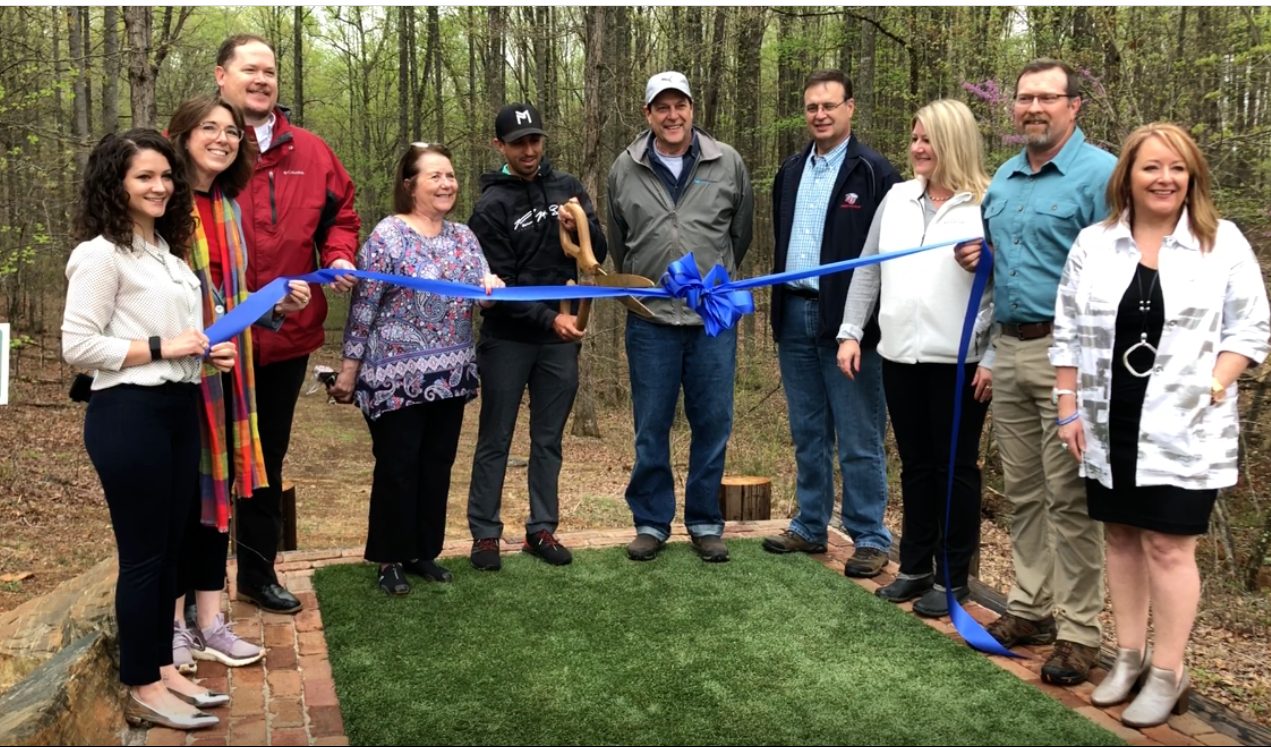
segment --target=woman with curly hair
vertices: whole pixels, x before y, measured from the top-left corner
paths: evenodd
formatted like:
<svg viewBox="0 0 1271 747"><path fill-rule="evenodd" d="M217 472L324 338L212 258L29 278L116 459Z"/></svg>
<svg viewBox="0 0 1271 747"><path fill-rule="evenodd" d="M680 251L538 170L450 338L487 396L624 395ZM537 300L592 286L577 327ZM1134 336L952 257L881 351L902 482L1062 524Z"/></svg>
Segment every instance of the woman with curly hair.
<svg viewBox="0 0 1271 747"><path fill-rule="evenodd" d="M130 690L124 717L131 723L151 723L184 730L213 726L220 720L185 701L192 699L227 701L183 677L172 664L171 613L176 593L177 560L189 513L196 503L199 464L198 385L204 360L223 371L232 369L236 352L233 342L211 346L202 331L202 304L198 280L184 261L193 235L191 192L168 141L156 130L137 129L102 138L89 157L73 232L79 241L67 264L68 289L62 329L63 355L69 364L96 370L85 422L85 446L102 483L118 548L119 568L116 595L121 680Z"/></svg>

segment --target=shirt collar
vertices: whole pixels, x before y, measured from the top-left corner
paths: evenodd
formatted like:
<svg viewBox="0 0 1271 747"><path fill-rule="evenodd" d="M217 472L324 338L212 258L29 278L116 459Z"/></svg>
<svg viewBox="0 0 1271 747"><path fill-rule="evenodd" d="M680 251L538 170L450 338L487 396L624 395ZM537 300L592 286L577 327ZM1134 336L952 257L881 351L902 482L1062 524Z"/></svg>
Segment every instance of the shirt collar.
<svg viewBox="0 0 1271 747"><path fill-rule="evenodd" d="M1058 153L1037 172L1038 173L1045 169L1047 165L1052 165L1062 175L1066 174L1086 141L1084 134L1080 127L1075 127L1073 133ZM1030 175L1034 173L1028 159L1026 147L1015 158L1012 175L1019 174Z"/></svg>
<svg viewBox="0 0 1271 747"><path fill-rule="evenodd" d="M689 147L687 151L679 156L679 158L696 158L699 151L699 143L696 128L694 128L692 134L692 139ZM662 159L662 155L658 154L654 145L655 141L655 137L651 129L646 143L646 159L652 160L654 158ZM670 156L671 159L677 156Z"/></svg>
<svg viewBox="0 0 1271 747"><path fill-rule="evenodd" d="M1173 231L1165 237L1165 241L1185 249L1200 251L1200 243L1191 230L1189 216L1185 206ZM1116 247L1128 249L1132 245L1133 236L1129 221L1129 215L1128 211L1123 211L1118 221L1109 231L1110 236L1114 239Z"/></svg>
<svg viewBox="0 0 1271 747"><path fill-rule="evenodd" d="M808 166L815 168L823 161L827 167L832 167L838 164L841 164L844 159L846 151L851 142L852 136L850 135L825 155L818 155L815 143L811 147L807 162Z"/></svg>

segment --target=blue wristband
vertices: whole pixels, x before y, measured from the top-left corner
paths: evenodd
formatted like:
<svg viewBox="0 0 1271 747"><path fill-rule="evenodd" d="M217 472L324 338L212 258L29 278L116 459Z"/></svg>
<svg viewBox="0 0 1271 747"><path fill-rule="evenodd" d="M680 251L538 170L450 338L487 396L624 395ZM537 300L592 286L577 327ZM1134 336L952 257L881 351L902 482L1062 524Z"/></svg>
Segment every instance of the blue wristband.
<svg viewBox="0 0 1271 747"><path fill-rule="evenodd" d="M1075 412L1068 417L1060 419L1056 419L1056 425L1061 427L1072 423L1078 420L1080 416L1080 412Z"/></svg>

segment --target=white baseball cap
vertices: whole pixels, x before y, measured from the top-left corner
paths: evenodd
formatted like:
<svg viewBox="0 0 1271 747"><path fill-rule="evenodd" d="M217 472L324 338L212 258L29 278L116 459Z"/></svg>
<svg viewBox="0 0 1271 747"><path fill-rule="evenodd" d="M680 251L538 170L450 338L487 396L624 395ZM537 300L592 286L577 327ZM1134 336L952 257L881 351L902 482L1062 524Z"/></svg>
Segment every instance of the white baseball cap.
<svg viewBox="0 0 1271 747"><path fill-rule="evenodd" d="M651 77L646 85L645 106L649 105L662 92L668 90L677 90L692 100L692 94L686 77L681 73L674 71L665 71Z"/></svg>

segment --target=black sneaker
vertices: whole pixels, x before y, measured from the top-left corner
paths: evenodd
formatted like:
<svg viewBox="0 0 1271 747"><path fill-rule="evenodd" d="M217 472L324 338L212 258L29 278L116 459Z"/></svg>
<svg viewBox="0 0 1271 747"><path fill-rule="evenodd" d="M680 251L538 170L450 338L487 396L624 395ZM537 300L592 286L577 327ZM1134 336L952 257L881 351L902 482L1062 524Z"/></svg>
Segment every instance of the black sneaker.
<svg viewBox="0 0 1271 747"><path fill-rule="evenodd" d="M500 544L499 537L483 538L474 540L470 556L470 561L475 570L496 571L501 570Z"/></svg>
<svg viewBox="0 0 1271 747"><path fill-rule="evenodd" d="M393 563L380 567L378 575L378 585L386 594L398 596L408 594L411 590L411 586L405 577L400 563Z"/></svg>
<svg viewBox="0 0 1271 747"><path fill-rule="evenodd" d="M572 553L560 543L551 532L543 529L526 537L521 551L540 558L551 565L561 566L570 564L572 560Z"/></svg>
<svg viewBox="0 0 1271 747"><path fill-rule="evenodd" d="M406 572L422 577L427 580L442 583L448 583L453 581L453 575L449 570L432 560L415 559L404 563L403 567Z"/></svg>

